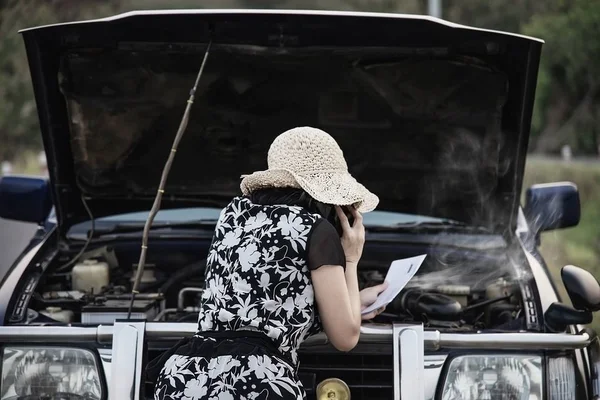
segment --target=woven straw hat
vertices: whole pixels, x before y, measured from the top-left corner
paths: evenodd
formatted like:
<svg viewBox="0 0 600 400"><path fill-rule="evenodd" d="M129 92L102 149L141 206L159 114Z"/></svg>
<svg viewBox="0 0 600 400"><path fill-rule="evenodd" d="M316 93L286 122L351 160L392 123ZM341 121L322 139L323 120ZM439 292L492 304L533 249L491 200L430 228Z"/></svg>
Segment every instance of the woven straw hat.
<svg viewBox="0 0 600 400"><path fill-rule="evenodd" d="M362 213L372 211L379 203L379 198L354 179L350 174L341 149L333 137L321 130L310 127L297 127L280 134L272 143L268 152L268 169L242 176L241 187L242 192L245 196L257 189L273 187L290 187L301 188L315 199L323 203L335 205L353 205Z"/></svg>

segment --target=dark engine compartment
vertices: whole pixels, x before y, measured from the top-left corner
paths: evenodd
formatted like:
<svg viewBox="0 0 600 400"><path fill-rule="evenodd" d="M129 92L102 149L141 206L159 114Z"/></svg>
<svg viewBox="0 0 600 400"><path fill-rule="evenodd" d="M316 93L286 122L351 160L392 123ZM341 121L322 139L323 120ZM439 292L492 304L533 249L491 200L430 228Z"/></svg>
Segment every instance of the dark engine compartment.
<svg viewBox="0 0 600 400"><path fill-rule="evenodd" d="M464 331L491 329L498 330L516 330L525 328L520 283L522 278L507 256L506 248L481 250L450 248L428 244L405 244L367 241L359 269L359 283L362 288L380 283L384 280L387 269L393 260L424 254L429 254L417 274L399 296L372 322L423 322L426 327ZM129 304L132 282L139 255L139 240L121 240L101 247L90 247L73 266L62 267L74 254L59 254L51 261L41 278L29 303L26 323L33 324L79 323L86 324L109 324L126 316ZM196 322L203 285L203 273L210 240L151 240L140 292L136 297L132 317L154 321L177 322Z"/></svg>

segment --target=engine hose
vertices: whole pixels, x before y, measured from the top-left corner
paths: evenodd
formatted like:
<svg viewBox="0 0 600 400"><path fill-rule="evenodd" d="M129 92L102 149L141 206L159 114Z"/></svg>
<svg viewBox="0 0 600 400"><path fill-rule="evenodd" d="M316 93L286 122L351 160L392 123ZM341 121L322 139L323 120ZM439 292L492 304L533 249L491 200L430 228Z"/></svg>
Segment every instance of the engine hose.
<svg viewBox="0 0 600 400"><path fill-rule="evenodd" d="M400 300L401 308L416 317L422 317L424 314L428 318L446 321L456 321L460 316L462 312L462 306L457 301L450 297L442 294L435 293L431 293L417 289L408 289L401 295Z"/></svg>
<svg viewBox="0 0 600 400"><path fill-rule="evenodd" d="M186 279L203 274L206 267L206 258L197 262L188 265L180 269L172 275L169 278L166 282L162 284L159 290L159 293L164 294L174 285L181 282Z"/></svg>

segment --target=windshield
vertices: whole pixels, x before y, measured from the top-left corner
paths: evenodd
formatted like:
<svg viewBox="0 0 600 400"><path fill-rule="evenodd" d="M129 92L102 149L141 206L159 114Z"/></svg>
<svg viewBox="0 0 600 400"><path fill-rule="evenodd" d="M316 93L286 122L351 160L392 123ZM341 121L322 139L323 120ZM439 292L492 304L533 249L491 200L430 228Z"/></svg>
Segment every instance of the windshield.
<svg viewBox="0 0 600 400"><path fill-rule="evenodd" d="M189 221L208 220L218 220L222 208L198 207L196 208L187 208L164 210L160 210L154 219L154 223L177 223ZM383 211L372 211L363 215L363 222L365 226L392 226L400 224L427 222L434 222L445 221L442 219L425 216ZM143 211L130 213L114 215L96 219L96 222L108 224L112 222L117 223L128 223L132 224L137 223L144 224L150 211ZM88 226L90 222L85 222L73 226L73 229L78 230Z"/></svg>

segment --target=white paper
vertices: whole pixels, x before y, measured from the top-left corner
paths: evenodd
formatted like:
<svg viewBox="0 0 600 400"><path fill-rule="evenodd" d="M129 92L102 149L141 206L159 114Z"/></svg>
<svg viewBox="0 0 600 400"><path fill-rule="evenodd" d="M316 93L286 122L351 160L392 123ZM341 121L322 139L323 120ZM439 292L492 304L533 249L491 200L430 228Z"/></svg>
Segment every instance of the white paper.
<svg viewBox="0 0 600 400"><path fill-rule="evenodd" d="M380 293L374 303L363 310L361 314L366 314L370 312L386 305L393 301L419 269L427 255L422 255L410 258L393 261L388 270L385 280L388 284L387 289Z"/></svg>

